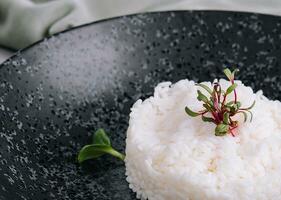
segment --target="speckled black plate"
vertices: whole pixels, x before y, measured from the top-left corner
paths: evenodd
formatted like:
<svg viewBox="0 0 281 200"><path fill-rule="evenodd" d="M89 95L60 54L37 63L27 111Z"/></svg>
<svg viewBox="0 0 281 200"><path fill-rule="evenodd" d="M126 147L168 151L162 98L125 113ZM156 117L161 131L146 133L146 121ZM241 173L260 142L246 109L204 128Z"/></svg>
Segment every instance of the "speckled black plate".
<svg viewBox="0 0 281 200"><path fill-rule="evenodd" d="M76 162L77 151L84 145L90 142L90 136L97 127L104 127L111 135L113 145L119 150L125 152L125 134L128 123L130 107L139 98L144 98L152 94L156 84L162 81L175 81L186 78L198 81L213 79L217 76L222 76L221 69L226 66L240 68L239 78L256 90L263 89L266 95L272 98L280 99L281 95L280 83L281 41L281 21L279 17L253 14L228 12L163 12L122 17L80 27L40 42L24 50L3 64L0 69L0 178L0 200L48 200L52 199L77 200L107 199L124 200L135 199L135 194L131 192L125 179L125 168L122 162L106 156L93 162L84 163L82 169Z"/></svg>

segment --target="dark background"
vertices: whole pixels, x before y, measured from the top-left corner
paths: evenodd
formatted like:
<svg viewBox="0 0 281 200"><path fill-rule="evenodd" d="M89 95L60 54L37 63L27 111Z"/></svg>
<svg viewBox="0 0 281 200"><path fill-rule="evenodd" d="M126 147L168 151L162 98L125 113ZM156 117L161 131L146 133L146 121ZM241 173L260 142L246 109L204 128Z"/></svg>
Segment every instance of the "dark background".
<svg viewBox="0 0 281 200"><path fill-rule="evenodd" d="M223 67L240 68L238 78L256 90L263 89L265 94L272 99L280 99L280 60L281 21L279 17L245 13L223 12L169 12L135 15L113 19L87 25L62 33L31 46L9 60L0 67L0 192L0 200L33 199L97 200L113 199L118 200L135 199L135 194L131 192L125 179L125 168L123 162L107 156L94 161L86 162L81 168L76 161L77 153L82 146L90 142L90 136L97 128L102 127L109 133L114 147L123 152L125 151L125 137L128 124L130 108L138 98L145 98L153 94L153 88L161 81L177 81L185 78L201 81L223 77L222 71Z"/></svg>

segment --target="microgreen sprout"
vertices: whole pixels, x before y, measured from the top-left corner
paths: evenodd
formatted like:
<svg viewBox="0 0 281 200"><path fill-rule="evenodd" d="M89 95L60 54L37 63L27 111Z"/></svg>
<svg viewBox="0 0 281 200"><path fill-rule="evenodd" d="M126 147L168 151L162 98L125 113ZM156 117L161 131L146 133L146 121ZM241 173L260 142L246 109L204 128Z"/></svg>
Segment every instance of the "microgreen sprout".
<svg viewBox="0 0 281 200"><path fill-rule="evenodd" d="M103 129L98 129L93 136L92 144L88 145L85 145L80 151L78 155L78 162L81 163L85 161L86 160L94 159L99 157L105 154L109 154L120 159L120 160L124 160L125 159L125 155L122 154L115 150L111 145L110 139L109 138Z"/></svg>
<svg viewBox="0 0 281 200"><path fill-rule="evenodd" d="M200 116L204 122L210 122L216 124L215 133L216 136L223 136L229 133L234 137L235 135L234 131L238 126L238 121L232 119L237 114L242 114L244 118L244 122L246 122L248 118L248 114L250 114L250 121L252 121L253 115L250 110L255 106L255 100L249 107L245 108L241 108L241 104L238 100L237 91L236 93L237 84L234 82L235 74L238 70L238 69L231 72L228 68L223 71L226 76L231 84L224 92L221 87L218 81L212 84L212 88L200 83L196 85L202 88L207 92L209 97L205 95L199 90L197 90L197 99L202 102L204 107L201 111L197 112L192 111L189 107L185 106L185 111L189 116L194 117ZM234 100L227 102L227 96L232 93L234 94Z"/></svg>

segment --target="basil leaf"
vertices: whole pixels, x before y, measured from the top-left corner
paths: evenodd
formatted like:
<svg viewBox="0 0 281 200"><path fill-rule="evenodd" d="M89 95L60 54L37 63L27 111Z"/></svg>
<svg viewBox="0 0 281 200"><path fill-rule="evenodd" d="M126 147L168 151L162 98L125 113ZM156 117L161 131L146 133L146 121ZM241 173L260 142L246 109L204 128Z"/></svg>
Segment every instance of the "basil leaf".
<svg viewBox="0 0 281 200"><path fill-rule="evenodd" d="M99 129L94 133L93 138L93 144L98 144L110 146L111 144L110 140L106 133L105 133L104 129Z"/></svg>
<svg viewBox="0 0 281 200"><path fill-rule="evenodd" d="M97 158L105 154L109 154L122 160L126 159L124 158L126 157L122 154L113 149L111 146L97 144L93 144L91 145L87 145L83 147L80 151L78 155L78 162L81 163L85 161L85 160L89 160L92 159Z"/></svg>

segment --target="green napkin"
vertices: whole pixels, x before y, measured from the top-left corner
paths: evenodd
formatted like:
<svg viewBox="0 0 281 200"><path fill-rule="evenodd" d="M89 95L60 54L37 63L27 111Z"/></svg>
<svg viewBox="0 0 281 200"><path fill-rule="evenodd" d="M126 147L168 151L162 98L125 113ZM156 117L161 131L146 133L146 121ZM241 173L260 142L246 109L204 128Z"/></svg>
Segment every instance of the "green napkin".
<svg viewBox="0 0 281 200"><path fill-rule="evenodd" d="M22 48L44 37L64 29L80 24L84 21L88 21L90 20L86 13L84 13L81 6L77 6L75 1L68 0L52 1L43 3L39 3L33 2L26 0L0 0L0 44L6 47L14 49ZM74 12L75 8L81 10L79 20L67 20L69 13ZM65 20L63 24L61 20Z"/></svg>
<svg viewBox="0 0 281 200"><path fill-rule="evenodd" d="M13 49L18 49L23 48L45 37L69 28L75 26L106 18L151 10L151 6L168 0L145 0L141 1L135 0L50 0L4 0L0 0L0 45L6 47Z"/></svg>
<svg viewBox="0 0 281 200"><path fill-rule="evenodd" d="M256 12L281 15L281 0L222 0L0 0L0 46L16 49L23 48L30 44L55 33L72 27L106 18L135 13L153 11L176 10L230 10Z"/></svg>

